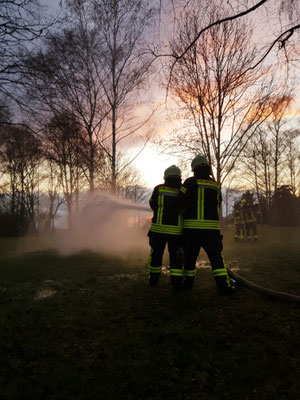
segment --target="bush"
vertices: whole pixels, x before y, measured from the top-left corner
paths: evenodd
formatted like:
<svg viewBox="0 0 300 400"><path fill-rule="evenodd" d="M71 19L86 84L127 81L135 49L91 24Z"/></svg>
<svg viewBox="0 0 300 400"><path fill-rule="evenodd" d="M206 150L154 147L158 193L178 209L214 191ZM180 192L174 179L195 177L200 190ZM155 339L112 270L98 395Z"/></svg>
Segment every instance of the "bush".
<svg viewBox="0 0 300 400"><path fill-rule="evenodd" d="M272 221L274 225L281 226L297 226L300 222L300 199L295 196L292 192L290 187L286 185L279 187L275 192L273 198L272 217Z"/></svg>
<svg viewBox="0 0 300 400"><path fill-rule="evenodd" d="M17 217L8 213L2 213L4 214L0 214L0 237L9 237L18 236L19 232L18 220Z"/></svg>

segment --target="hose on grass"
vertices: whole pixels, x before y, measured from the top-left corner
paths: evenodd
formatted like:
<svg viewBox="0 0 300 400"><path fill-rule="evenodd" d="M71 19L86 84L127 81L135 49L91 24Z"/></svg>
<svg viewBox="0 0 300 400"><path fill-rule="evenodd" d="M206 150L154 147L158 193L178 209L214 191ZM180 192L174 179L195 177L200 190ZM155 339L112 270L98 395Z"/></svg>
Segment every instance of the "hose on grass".
<svg viewBox="0 0 300 400"><path fill-rule="evenodd" d="M293 301L300 302L300 296L294 295L265 288L261 286L255 284L243 278L234 272L229 268L227 266L228 275L233 279L242 285L256 292L269 296L290 301Z"/></svg>

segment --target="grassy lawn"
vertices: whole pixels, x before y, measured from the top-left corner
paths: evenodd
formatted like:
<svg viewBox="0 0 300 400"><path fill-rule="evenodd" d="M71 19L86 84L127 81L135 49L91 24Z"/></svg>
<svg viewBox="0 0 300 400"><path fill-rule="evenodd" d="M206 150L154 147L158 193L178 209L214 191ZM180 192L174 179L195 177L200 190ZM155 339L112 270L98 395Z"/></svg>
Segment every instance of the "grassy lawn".
<svg viewBox="0 0 300 400"><path fill-rule="evenodd" d="M300 387L299 334L299 304L265 297L242 287L233 297L223 298L217 294L210 270L204 264L206 257L202 255L204 268L198 270L194 289L190 292L173 293L167 274L163 275L157 288L148 287L146 271L148 249L130 253L121 258L86 251L64 257L53 250L37 249L24 253L24 239L0 239L0 400L55 400L123 399L184 400L254 399L298 400ZM300 250L299 246L300 230L296 228L275 229L265 228L260 231L261 240L257 243L236 244L233 240L233 231L224 231L224 258L242 276L262 286L299 295Z"/></svg>

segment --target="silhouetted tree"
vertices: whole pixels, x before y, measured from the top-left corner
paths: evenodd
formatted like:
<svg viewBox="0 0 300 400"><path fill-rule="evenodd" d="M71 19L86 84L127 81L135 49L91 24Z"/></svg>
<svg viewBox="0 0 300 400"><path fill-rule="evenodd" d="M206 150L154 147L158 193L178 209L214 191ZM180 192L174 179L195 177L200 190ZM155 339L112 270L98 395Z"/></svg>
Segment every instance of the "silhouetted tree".
<svg viewBox="0 0 300 400"><path fill-rule="evenodd" d="M29 230L31 232L35 232L37 228L36 224L37 220L36 210L39 199L39 167L42 157L41 147L39 138L27 129L13 126L8 126L1 131L0 141L1 151L1 167L5 184L2 186L2 190L9 200L10 215L14 217L17 222L17 226L16 231L20 234L25 233Z"/></svg>
<svg viewBox="0 0 300 400"><path fill-rule="evenodd" d="M218 25L237 20L246 16L255 16L255 13L261 11L260 18L265 18L264 25L269 24L269 16L272 15L278 20L272 18L272 24L269 25L267 40L262 40L261 45L256 57L253 58L253 63L249 68L253 70L263 62L271 53L277 44L286 61L295 61L299 55L299 38L300 26L299 22L300 10L300 4L298 0L280 0L276 1L268 0L261 0L254 3L249 0L236 0L225 2L220 0L217 4L221 7L225 7L225 14L219 15L204 26L198 28L194 34L186 44L186 46L178 51L174 51L169 55L174 59L173 66L177 63L178 60L182 59L202 36L209 30ZM210 0L186 0L182 7L173 7L175 15L174 19L175 23L175 27L174 32L176 32L176 22L181 20L181 13L185 11L187 7L194 8L199 7L205 10L209 9L212 4Z"/></svg>
<svg viewBox="0 0 300 400"><path fill-rule="evenodd" d="M245 23L234 21L214 26L205 32L201 36L178 61L175 66L171 65L173 69L171 79L168 84L183 112L183 118L190 123L187 128L164 143L164 139L160 142L169 152L187 155L191 154L204 153L214 168L217 181L222 184L233 168L241 152L257 128L267 116L266 104L273 90L271 71L259 69L252 71L251 66L257 50L255 46L251 44L252 31ZM222 8L216 8L208 15L199 7L193 11L189 10L183 17L175 39L172 43L173 52L179 53L186 47L200 27L215 19L223 13Z"/></svg>
<svg viewBox="0 0 300 400"><path fill-rule="evenodd" d="M149 69L150 61L149 55L141 51L145 40L144 31L150 22L153 9L148 1L133 0L93 1L70 0L66 2L69 13L69 19L62 32L49 35L43 49L27 58L27 65L33 74L24 76L28 83L28 94L38 107L40 117L46 111L55 115L66 111L75 115L85 133L86 141L86 165L88 169L88 182L90 191L94 190L97 171L97 158L103 156L103 163L110 164L111 174L110 183L112 190L116 191L117 161L117 151L120 144L130 136L135 135L146 123L145 118L137 118L134 110L137 104L138 92Z"/></svg>
<svg viewBox="0 0 300 400"><path fill-rule="evenodd" d="M288 179L293 195L300 194L300 152L299 145L300 130L289 130L285 132L286 140L285 154L286 156L286 166Z"/></svg>
<svg viewBox="0 0 300 400"><path fill-rule="evenodd" d="M286 185L293 181L294 193L296 193L296 172L299 167L299 162L297 158L297 131L286 130L290 121L289 108L293 99L289 96L283 95L270 100L266 108L270 107L269 116L265 123L260 126L256 133L252 136L243 150L239 162L240 180L249 186L255 189L258 199L262 199L271 213L273 195L278 186Z"/></svg>
<svg viewBox="0 0 300 400"><path fill-rule="evenodd" d="M273 207L272 209L273 213L272 217L272 221L275 225L286 226L294 226L300 223L300 199L295 196L292 192L291 186L284 185L277 188L274 193L273 198Z"/></svg>
<svg viewBox="0 0 300 400"><path fill-rule="evenodd" d="M154 2L146 0L113 0L109 2L105 0L92 0L93 10L93 20L95 24L95 28L102 41L103 72L99 77L105 93L105 101L109 110L107 117L110 124L105 133L111 140L110 148L103 142L105 148L110 160L111 168L111 185L113 192L117 191L117 177L120 173L117 168L117 154L120 143L130 136L137 133L145 124L145 120L138 120L134 114L134 109L137 105L138 90L144 82L150 66L153 60L145 51L145 43L155 9Z"/></svg>
<svg viewBox="0 0 300 400"><path fill-rule="evenodd" d="M293 100L291 96L287 94L274 99L270 105L271 112L266 124L268 129L270 132L270 138L272 151L271 153L272 163L274 171L274 190L276 191L278 184L280 180L280 176L285 166L285 161L283 155L287 143L286 139L285 130L288 120L286 117L288 111Z"/></svg>
<svg viewBox="0 0 300 400"><path fill-rule="evenodd" d="M40 38L45 35L48 29L55 24L56 20L55 18L48 22L42 12L42 8L37 0L1 0L0 7L0 92L6 96L12 97L15 100L20 103L21 100L16 91L17 87L24 83L20 78L20 74L26 69L22 55L27 48L32 48L33 44Z"/></svg>
<svg viewBox="0 0 300 400"><path fill-rule="evenodd" d="M48 164L48 170L50 173L48 184L53 182L53 164L58 174L58 183L64 196L64 200L66 204L68 212L68 217L69 225L71 225L73 207L76 200L78 201L79 192L82 186L83 170L83 155L85 147L83 145L83 133L77 119L71 114L63 113L52 118L45 128L43 134L44 155L50 164ZM55 193L51 190L49 194L53 196L51 206L55 197Z"/></svg>
<svg viewBox="0 0 300 400"><path fill-rule="evenodd" d="M36 108L40 125L44 124L44 120L52 117L61 119L62 115L73 115L84 134L85 146L85 157L86 177L90 191L93 191L95 186L96 160L99 144L102 140L103 130L103 122L108 109L103 101L103 89L97 77L100 68L99 64L102 52L94 30L89 30L86 23L75 25L73 30L68 29L54 35L49 36L44 49L27 59L28 67L32 72L31 76L23 76L29 81L28 94Z"/></svg>

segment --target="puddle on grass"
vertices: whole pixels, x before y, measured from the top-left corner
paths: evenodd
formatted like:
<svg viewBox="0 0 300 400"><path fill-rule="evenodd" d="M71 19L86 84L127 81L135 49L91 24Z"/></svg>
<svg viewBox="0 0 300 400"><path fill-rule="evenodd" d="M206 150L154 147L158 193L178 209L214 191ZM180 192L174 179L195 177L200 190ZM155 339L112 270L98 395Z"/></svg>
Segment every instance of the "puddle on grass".
<svg viewBox="0 0 300 400"><path fill-rule="evenodd" d="M52 280L44 280L44 287L42 287L39 289L37 291L34 297L35 300L39 300L51 297L55 295L57 291L58 290L54 290L46 286L52 286L57 283L56 282Z"/></svg>
<svg viewBox="0 0 300 400"><path fill-rule="evenodd" d="M245 271L249 271L250 269L246 267L240 266L238 261L234 260L235 261L230 261L227 265L230 269L230 270L234 272L243 271L243 272Z"/></svg>
<svg viewBox="0 0 300 400"><path fill-rule="evenodd" d="M199 260L201 261L197 261L196 265L196 269L211 269L210 263L209 265L206 261L202 260Z"/></svg>
<svg viewBox="0 0 300 400"><path fill-rule="evenodd" d="M45 298L52 297L56 292L55 290L47 289L39 289L36 294L34 298L37 300L40 300Z"/></svg>
<svg viewBox="0 0 300 400"><path fill-rule="evenodd" d="M202 260L201 261L197 261L196 265L196 269L209 269L211 268L210 264L207 264L206 261ZM165 275L169 275L170 273L170 267L168 266L162 266L162 274Z"/></svg>
<svg viewBox="0 0 300 400"><path fill-rule="evenodd" d="M211 269L211 264L204 260L199 260L201 261L197 261L196 265L196 269L200 270L201 269ZM234 272L239 271L247 271L250 269L248 268L242 268L236 264L232 263L233 264L227 266ZM162 269L162 274L169 275L170 267L168 266L163 266Z"/></svg>

